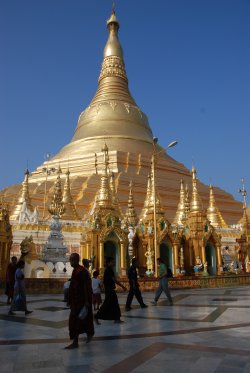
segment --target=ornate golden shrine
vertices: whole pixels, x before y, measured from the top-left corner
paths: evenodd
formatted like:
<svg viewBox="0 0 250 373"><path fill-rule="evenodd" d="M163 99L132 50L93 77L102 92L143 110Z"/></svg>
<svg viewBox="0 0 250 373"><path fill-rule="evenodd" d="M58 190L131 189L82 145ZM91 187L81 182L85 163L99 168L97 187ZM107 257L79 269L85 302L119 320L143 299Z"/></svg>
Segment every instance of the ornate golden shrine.
<svg viewBox="0 0 250 373"><path fill-rule="evenodd" d="M1 201L0 208L0 278L2 281L5 277L6 271L6 269L10 261L10 254L12 243L12 231L11 226L9 220L9 216L8 207L2 202Z"/></svg>

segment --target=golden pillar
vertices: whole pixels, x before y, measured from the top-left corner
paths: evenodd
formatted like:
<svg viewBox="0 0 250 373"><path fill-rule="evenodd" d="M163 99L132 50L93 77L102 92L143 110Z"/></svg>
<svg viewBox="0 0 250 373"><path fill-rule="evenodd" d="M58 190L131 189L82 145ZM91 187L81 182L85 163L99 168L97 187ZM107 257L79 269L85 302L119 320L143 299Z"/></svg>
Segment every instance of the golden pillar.
<svg viewBox="0 0 250 373"><path fill-rule="evenodd" d="M206 258L205 247L202 243L201 250L201 257L202 263L203 265L206 261Z"/></svg>
<svg viewBox="0 0 250 373"><path fill-rule="evenodd" d="M173 248L174 263L172 264L174 264L173 268L174 272L174 276L177 276L178 274L177 269L180 268L179 259L179 251L178 253L179 246L178 242L174 242L173 247Z"/></svg>
<svg viewBox="0 0 250 373"><path fill-rule="evenodd" d="M217 269L216 267L217 271L217 275L221 275L222 263L221 248L221 246L220 245L216 245L216 253Z"/></svg>
<svg viewBox="0 0 250 373"><path fill-rule="evenodd" d="M120 244L121 249L120 256L120 267L121 271L120 272L122 276L126 276L126 252L124 243L123 240Z"/></svg>
<svg viewBox="0 0 250 373"><path fill-rule="evenodd" d="M101 242L100 241L99 246L98 260L99 266L99 271L101 275L103 275L104 269L104 244L105 243Z"/></svg>

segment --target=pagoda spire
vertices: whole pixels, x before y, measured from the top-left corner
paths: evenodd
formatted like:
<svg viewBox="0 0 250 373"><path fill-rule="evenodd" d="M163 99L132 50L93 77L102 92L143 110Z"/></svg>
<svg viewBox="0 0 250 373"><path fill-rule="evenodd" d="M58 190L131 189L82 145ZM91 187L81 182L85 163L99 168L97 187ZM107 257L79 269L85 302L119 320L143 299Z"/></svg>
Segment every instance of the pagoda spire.
<svg viewBox="0 0 250 373"><path fill-rule="evenodd" d="M135 209L134 204L134 200L132 190L132 181L130 181L130 186L129 184L130 191L129 189L128 206L125 214L124 223L128 226L136 227L134 226L136 226L138 222L138 218Z"/></svg>
<svg viewBox="0 0 250 373"><path fill-rule="evenodd" d="M190 212L202 212L203 210L202 202L198 192L197 185L197 183L196 170L194 166L192 168L192 193L190 207Z"/></svg>
<svg viewBox="0 0 250 373"><path fill-rule="evenodd" d="M70 173L69 168L66 173L66 178L64 186L63 196L62 201L65 207L65 211L66 209L63 219L66 220L80 220L80 219L76 210L71 193L70 182Z"/></svg>
<svg viewBox="0 0 250 373"><path fill-rule="evenodd" d="M185 197L186 197L185 193L184 184L183 180L181 180L180 185L180 197L176 213L173 223L179 225L183 225L183 224L186 219L186 212Z"/></svg>
<svg viewBox="0 0 250 373"><path fill-rule="evenodd" d="M187 218L190 212L190 204L189 193L188 184L186 184L185 187L185 213Z"/></svg>
<svg viewBox="0 0 250 373"><path fill-rule="evenodd" d="M108 148L106 144L106 142L102 150L103 154L103 167L101 177L101 183L100 188L97 195L97 206L104 208L114 209L113 203L112 192L110 187L109 172L109 161Z"/></svg>
<svg viewBox="0 0 250 373"><path fill-rule="evenodd" d="M25 175L22 185L21 193L19 198L15 209L13 213L10 218L12 220L18 220L20 214L23 209L23 207L27 208L30 212L33 212L34 211L34 207L32 206L30 197L29 192L29 177L30 173L28 169L29 168L27 168L24 175Z"/></svg>
<svg viewBox="0 0 250 373"><path fill-rule="evenodd" d="M85 140L80 144L90 151L96 152L105 137L106 132L109 136L109 144L110 152L119 146L119 149L127 152L128 148L127 139L129 139L129 147L139 142L141 147L151 148L153 138L151 129L149 125L147 117L140 109L133 98L129 90L127 77L123 55L123 50L119 40L118 33L120 26L113 5L111 15L107 21L108 37L103 53L103 59L96 93L89 105L80 115L74 135L66 151L67 155L73 148L78 153L79 140ZM117 145L126 143L125 147Z"/></svg>
<svg viewBox="0 0 250 373"><path fill-rule="evenodd" d="M56 216L60 217L64 214L65 210L65 208L64 204L62 200L62 188L60 175L62 172L60 166L61 165L59 165L57 173L57 178L54 185L54 192L52 200L48 209L48 210L52 216Z"/></svg>
<svg viewBox="0 0 250 373"><path fill-rule="evenodd" d="M209 205L207 209L207 219L210 221L211 225L217 228L227 227L227 225L221 215L216 206L214 194L212 185L210 185L210 192L209 201Z"/></svg>
<svg viewBox="0 0 250 373"><path fill-rule="evenodd" d="M157 185L156 184L156 180L153 181L153 171L152 166L153 168L153 163L151 163L150 190L150 192L148 200L148 204L147 208L145 212L145 215L152 214L154 213L154 205L155 203L156 211L156 215L164 215L164 212L162 208L160 197L158 191Z"/></svg>
<svg viewBox="0 0 250 373"><path fill-rule="evenodd" d="M151 193L151 179L150 174L148 174L147 187L146 195L143 208L141 212L141 219L144 219L147 214L149 203L149 201Z"/></svg>

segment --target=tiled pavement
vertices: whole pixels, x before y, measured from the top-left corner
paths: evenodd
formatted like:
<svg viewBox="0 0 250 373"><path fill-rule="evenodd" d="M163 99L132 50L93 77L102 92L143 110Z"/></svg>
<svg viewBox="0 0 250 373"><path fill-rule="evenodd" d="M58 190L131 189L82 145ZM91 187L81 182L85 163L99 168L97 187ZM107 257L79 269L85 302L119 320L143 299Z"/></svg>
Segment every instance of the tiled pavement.
<svg viewBox="0 0 250 373"><path fill-rule="evenodd" d="M8 308L5 303L5 296L0 295L0 372L61 373L66 372L73 373L84 372L128 373L169 372L180 373L184 372L225 373L250 373L250 286L238 288L222 289L176 290L171 292L175 301L172 307L168 306L163 294L157 306L149 305L153 298L153 293L143 293L145 303L150 306L146 309L140 309L135 299L132 305L133 309L129 312L123 311L127 294L120 294L119 299L125 324L114 324L109 321L102 321L101 325L96 327L95 338L87 345L81 335L79 350L64 350L64 346L69 344L67 322L69 312L62 300L62 295L40 295L28 296L29 308L35 312L25 317L22 312L14 316L7 316Z"/></svg>

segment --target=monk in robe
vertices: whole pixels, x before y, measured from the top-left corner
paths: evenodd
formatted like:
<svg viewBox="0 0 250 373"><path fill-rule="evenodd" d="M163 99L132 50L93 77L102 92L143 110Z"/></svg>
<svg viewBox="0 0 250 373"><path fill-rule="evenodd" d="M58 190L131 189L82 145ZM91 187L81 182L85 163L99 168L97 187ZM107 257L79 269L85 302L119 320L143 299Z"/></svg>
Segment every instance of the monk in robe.
<svg viewBox="0 0 250 373"><path fill-rule="evenodd" d="M74 341L68 346L64 348L71 349L78 348L78 338L80 334L87 333L87 343L90 342L93 337L94 333L93 317L92 308L92 287L91 278L88 270L79 264L80 259L79 254L75 253L70 255L70 265L74 268L72 274L69 290L69 304L70 308L69 325L69 331L70 339ZM79 318L79 314L84 305L88 310L87 316L83 320Z"/></svg>

